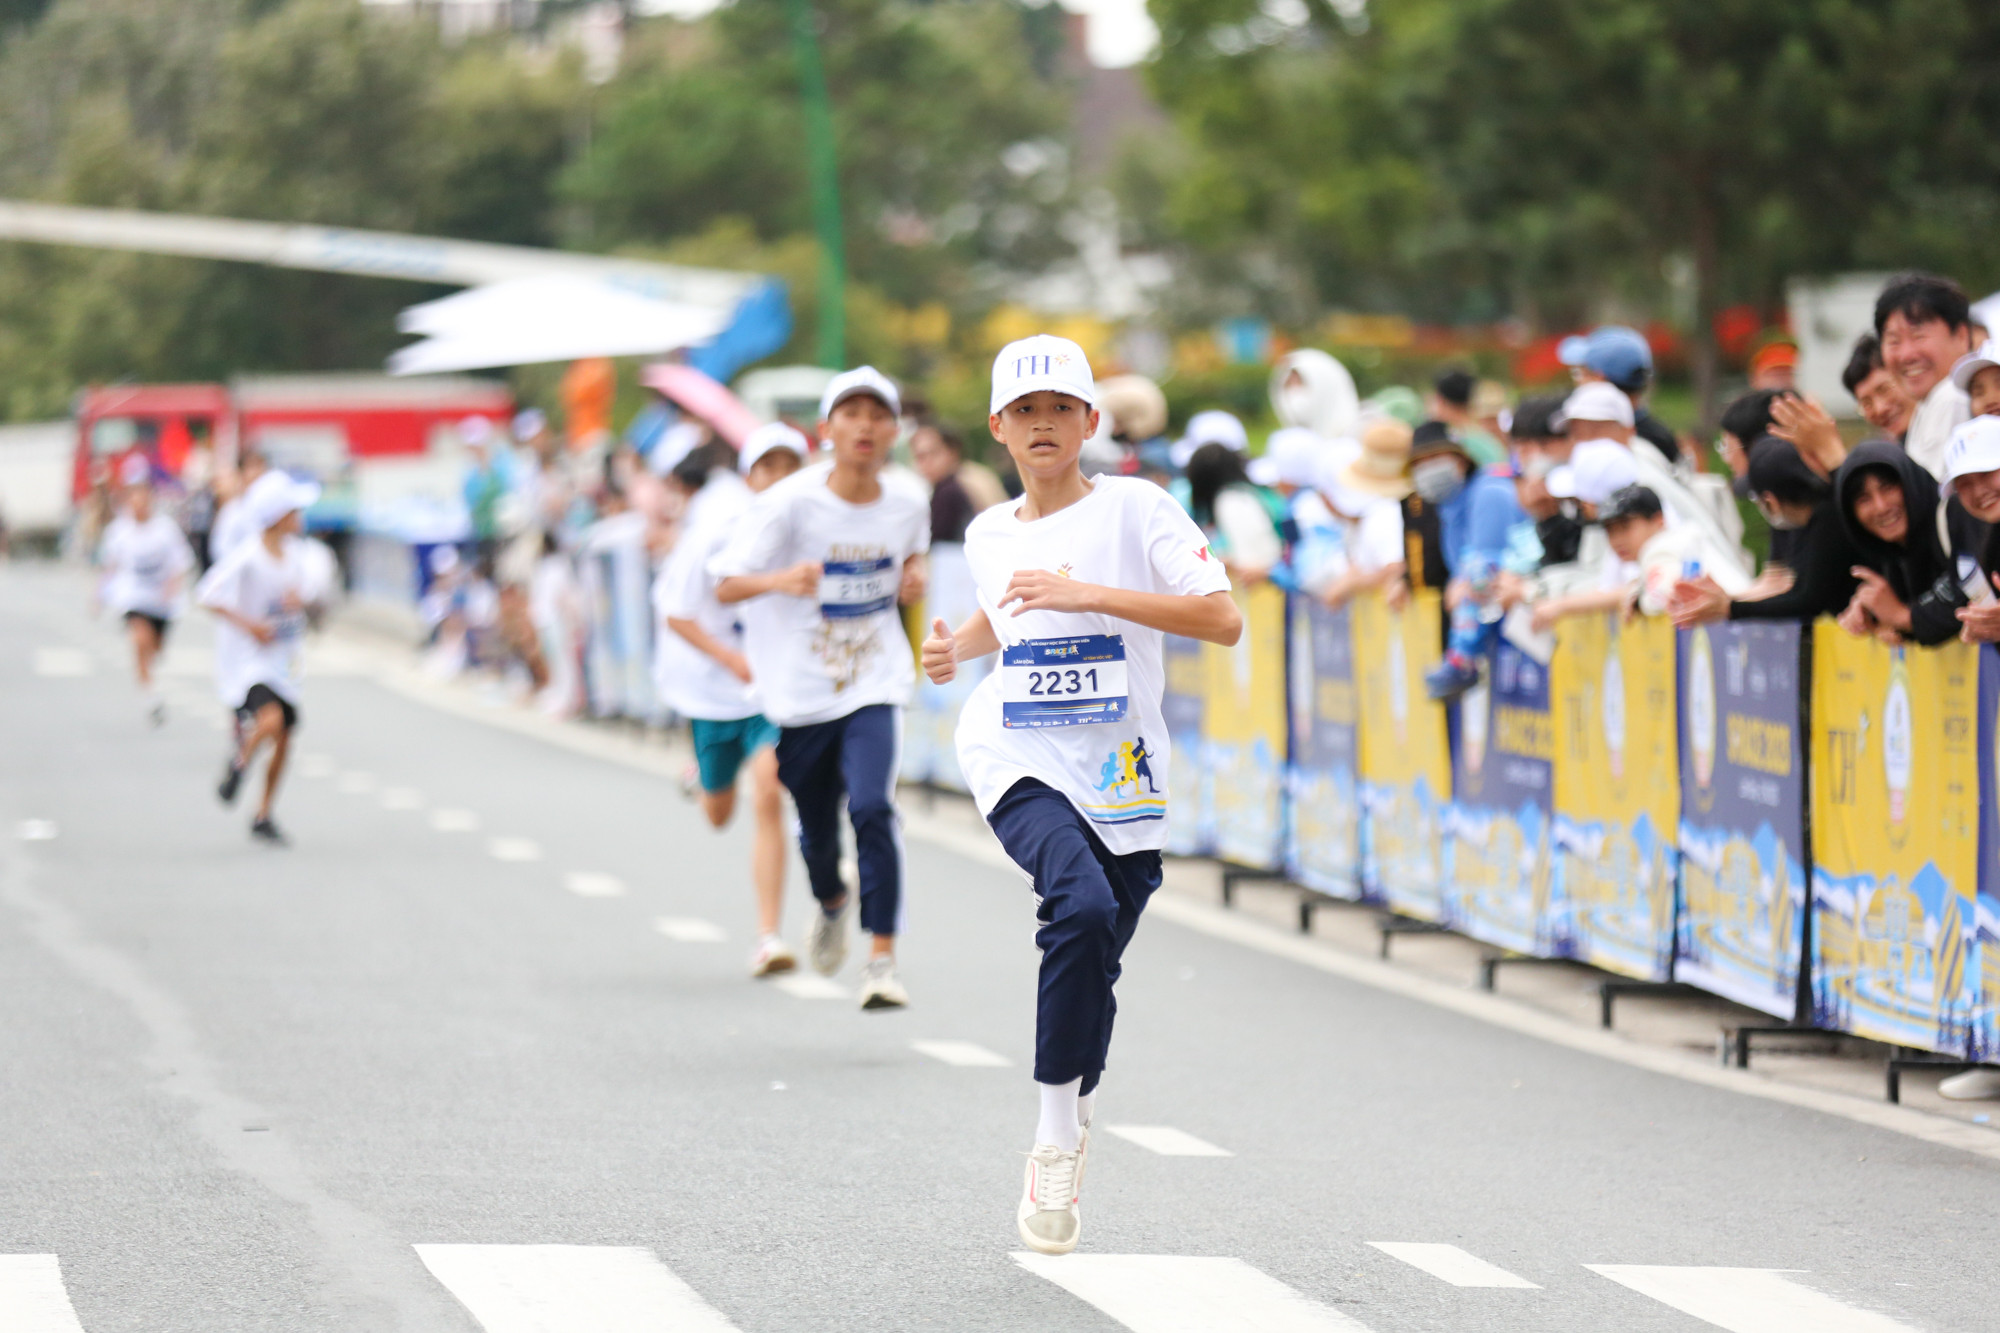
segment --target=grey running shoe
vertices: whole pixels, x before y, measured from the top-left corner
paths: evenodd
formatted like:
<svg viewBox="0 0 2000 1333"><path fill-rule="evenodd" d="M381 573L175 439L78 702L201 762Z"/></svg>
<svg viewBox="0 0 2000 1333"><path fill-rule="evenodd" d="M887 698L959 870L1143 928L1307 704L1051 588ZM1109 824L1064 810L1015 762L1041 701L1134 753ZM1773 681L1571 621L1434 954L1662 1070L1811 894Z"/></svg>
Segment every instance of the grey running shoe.
<svg viewBox="0 0 2000 1333"><path fill-rule="evenodd" d="M1038 1253L1057 1255L1073 1252L1080 1237L1079 1179L1081 1152L1066 1152L1053 1145L1038 1144L1028 1156L1024 1192L1017 1211L1017 1229L1022 1242Z"/></svg>
<svg viewBox="0 0 2000 1333"><path fill-rule="evenodd" d="M907 993L897 977L893 955L882 955L870 959L864 970L860 992L861 1009L870 1010L906 1007L909 1002Z"/></svg>
<svg viewBox="0 0 2000 1333"><path fill-rule="evenodd" d="M831 976L839 971L845 960L848 948L848 919L851 914L854 896L850 891L842 906L829 914L822 909L815 912L806 943L808 955L813 968L823 976Z"/></svg>

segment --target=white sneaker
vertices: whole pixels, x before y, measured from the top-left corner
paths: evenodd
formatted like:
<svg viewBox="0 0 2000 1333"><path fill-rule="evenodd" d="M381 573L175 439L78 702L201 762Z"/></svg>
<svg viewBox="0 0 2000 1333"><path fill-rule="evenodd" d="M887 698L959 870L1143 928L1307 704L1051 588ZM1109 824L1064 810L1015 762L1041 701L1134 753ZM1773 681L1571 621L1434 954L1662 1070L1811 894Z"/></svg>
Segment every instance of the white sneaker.
<svg viewBox="0 0 2000 1333"><path fill-rule="evenodd" d="M751 973L753 977L763 977L792 972L797 966L796 957L782 939L776 936L768 936L761 940L753 955Z"/></svg>
<svg viewBox="0 0 2000 1333"><path fill-rule="evenodd" d="M909 1002L907 992L898 979L892 954L870 958L864 970L860 992L861 1009L868 1010L906 1007Z"/></svg>
<svg viewBox="0 0 2000 1333"><path fill-rule="evenodd" d="M1083 1153L1067 1152L1048 1144L1038 1144L1028 1156L1023 1195L1017 1211L1017 1229L1022 1242L1038 1253L1057 1255L1073 1252L1080 1237L1079 1185Z"/></svg>
<svg viewBox="0 0 2000 1333"><path fill-rule="evenodd" d="M167 707L164 698L156 695L148 697L146 712L149 722L155 727L163 726L167 719Z"/></svg>
<svg viewBox="0 0 2000 1333"><path fill-rule="evenodd" d="M808 956L814 969L823 976L831 976L839 971L845 960L848 948L848 919L852 912L854 895L851 890L842 906L830 915L822 909L815 910L807 941Z"/></svg>
<svg viewBox="0 0 2000 1333"><path fill-rule="evenodd" d="M2000 1098L2000 1068L1988 1066L1968 1070L1944 1079L1938 1085L1939 1095L1952 1100L1983 1100Z"/></svg>
<svg viewBox="0 0 2000 1333"><path fill-rule="evenodd" d="M683 767L679 781L679 788L683 799L689 802L697 801L701 793L698 767L691 763Z"/></svg>

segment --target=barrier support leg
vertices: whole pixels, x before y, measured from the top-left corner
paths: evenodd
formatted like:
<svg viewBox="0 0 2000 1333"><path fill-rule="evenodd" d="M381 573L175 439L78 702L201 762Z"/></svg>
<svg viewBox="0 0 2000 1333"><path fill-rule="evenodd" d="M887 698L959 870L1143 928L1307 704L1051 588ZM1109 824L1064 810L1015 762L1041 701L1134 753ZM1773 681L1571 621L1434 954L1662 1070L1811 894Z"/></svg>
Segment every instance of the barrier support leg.
<svg viewBox="0 0 2000 1333"><path fill-rule="evenodd" d="M1399 935L1448 933L1449 927L1439 923L1426 921L1394 913L1378 917L1377 926L1379 937L1378 957L1385 961L1389 959L1392 939Z"/></svg>
<svg viewBox="0 0 2000 1333"><path fill-rule="evenodd" d="M1497 969L1503 965L1543 965L1575 963L1573 959L1553 958L1509 952L1483 955L1480 961L1480 989L1493 993L1497 988Z"/></svg>
<svg viewBox="0 0 2000 1333"><path fill-rule="evenodd" d="M1696 988L1685 983L1632 980L1614 980L1602 983L1599 988L1601 1011L1600 1027L1608 1031L1614 1027L1614 1003L1619 996L1647 996L1664 997L1697 993Z"/></svg>
<svg viewBox="0 0 2000 1333"><path fill-rule="evenodd" d="M1904 1070L1933 1069L1943 1072L1955 1073L1977 1067L1980 1062L1959 1060L1927 1055L1911 1055L1907 1056L1893 1056L1886 1062L1886 1100L1893 1104L1900 1104L1901 1076Z"/></svg>
<svg viewBox="0 0 2000 1333"><path fill-rule="evenodd" d="M1731 1035L1734 1068L1749 1069L1752 1037L1765 1035L1824 1036L1838 1039L1848 1034L1837 1031L1808 1026L1782 1024L1738 1027Z"/></svg>
<svg viewBox="0 0 2000 1333"><path fill-rule="evenodd" d="M1282 881L1287 878L1283 872L1225 865L1221 882L1222 901L1225 906L1233 906L1236 883L1240 881Z"/></svg>

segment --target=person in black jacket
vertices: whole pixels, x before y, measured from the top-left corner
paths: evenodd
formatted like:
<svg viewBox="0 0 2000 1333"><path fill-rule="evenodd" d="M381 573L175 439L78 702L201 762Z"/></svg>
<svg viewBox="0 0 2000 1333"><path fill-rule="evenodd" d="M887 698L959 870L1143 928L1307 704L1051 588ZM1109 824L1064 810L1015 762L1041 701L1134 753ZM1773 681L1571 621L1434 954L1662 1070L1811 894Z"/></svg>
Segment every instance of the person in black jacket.
<svg viewBox="0 0 2000 1333"><path fill-rule="evenodd" d="M1793 554L1795 577L1791 585L1774 595L1732 599L1711 577L1682 581L1676 586L1667 611L1681 629L1724 619L1787 619L1810 621L1821 615L1836 615L1847 608L1859 583L1852 570L1864 563L1863 554L1844 531L1828 481L1812 469L1789 441L1766 436L1750 449L1747 474L1755 503L1775 530L1796 533Z"/></svg>
<svg viewBox="0 0 2000 1333"><path fill-rule="evenodd" d="M1956 611L1967 602L1951 553L1940 533L1938 487L1931 474L1896 445L1880 441L1856 447L1833 475L1834 501L1845 532L1864 557L1853 573L1860 583L1839 620L1843 627L1858 635L1876 635L1888 641L1934 645L1956 636L1960 628Z"/></svg>

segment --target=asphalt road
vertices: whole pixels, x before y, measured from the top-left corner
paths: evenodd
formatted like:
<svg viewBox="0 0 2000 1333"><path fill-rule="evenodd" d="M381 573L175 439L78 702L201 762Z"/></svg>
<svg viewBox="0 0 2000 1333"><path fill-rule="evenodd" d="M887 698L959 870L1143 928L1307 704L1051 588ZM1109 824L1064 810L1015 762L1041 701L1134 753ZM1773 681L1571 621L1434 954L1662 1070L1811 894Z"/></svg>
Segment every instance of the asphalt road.
<svg viewBox="0 0 2000 1333"><path fill-rule="evenodd" d="M1643 1072L1150 919L1131 950L1099 1123L1180 1133L1096 1136L1079 1257L1035 1268L1017 1261L1012 1212L1033 1120L1031 903L1020 878L937 843L913 840L903 969L913 1008L884 1015L750 981L745 837L709 832L670 781L425 706L358 674L309 679L296 770L278 809L294 847L261 848L212 794L224 744L205 682L187 673L207 635L189 625L169 724L146 726L112 625L86 619L75 574L0 566L0 1326L5 1333L467 1330L599 1333L658 1330L1276 1330L1872 1333L2000 1330L1993 1265L2000 1165L1849 1121ZM795 866L788 932L797 939L808 899ZM1371 1241L1457 1247L1392 1254Z"/></svg>

